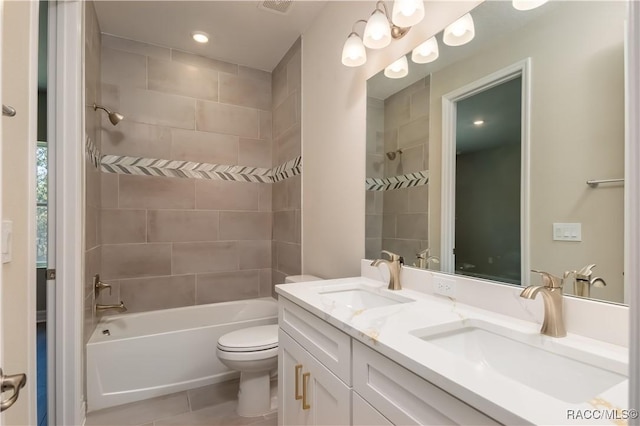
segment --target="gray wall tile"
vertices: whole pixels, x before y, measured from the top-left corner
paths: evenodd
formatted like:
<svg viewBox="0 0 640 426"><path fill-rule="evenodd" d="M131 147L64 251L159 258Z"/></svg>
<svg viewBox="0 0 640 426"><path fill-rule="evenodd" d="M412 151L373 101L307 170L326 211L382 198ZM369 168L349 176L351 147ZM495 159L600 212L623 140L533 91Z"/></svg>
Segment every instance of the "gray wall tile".
<svg viewBox="0 0 640 426"><path fill-rule="evenodd" d="M193 65L197 67L202 67L226 73L238 74L238 65L190 53L175 49L171 49L171 60L186 64Z"/></svg>
<svg viewBox="0 0 640 426"><path fill-rule="evenodd" d="M148 212L148 238L149 242L180 242L203 241L214 241L218 239L218 229L219 213L215 211L168 210L152 210Z"/></svg>
<svg viewBox="0 0 640 426"><path fill-rule="evenodd" d="M142 243L146 242L147 220L146 216L147 214L146 210L108 209L102 209L101 220L102 236L104 244L138 243Z"/></svg>
<svg viewBox="0 0 640 426"><path fill-rule="evenodd" d="M142 123L186 129L195 129L195 100L191 98L165 93L135 89L130 90L125 90L120 92L120 112L125 115L126 119Z"/></svg>
<svg viewBox="0 0 640 426"><path fill-rule="evenodd" d="M222 73L220 75L220 95L219 102L265 110L271 110L271 82L260 75L255 75L245 71L237 75ZM243 67L244 70L248 69Z"/></svg>
<svg viewBox="0 0 640 426"><path fill-rule="evenodd" d="M220 213L220 240L257 240L255 239L267 240L271 239L272 225L272 214L269 212L228 212L224 211Z"/></svg>
<svg viewBox="0 0 640 426"><path fill-rule="evenodd" d="M202 273L222 271L233 271L238 270L239 259L238 254L237 242L233 241L227 241L223 242L200 242L178 243L173 243L172 260L172 269L174 274L183 274Z"/></svg>
<svg viewBox="0 0 640 426"><path fill-rule="evenodd" d="M205 180L201 179L195 181L196 195L196 206L198 209L217 210L258 210L259 206L259 189L260 183L239 182L216 180Z"/></svg>
<svg viewBox="0 0 640 426"><path fill-rule="evenodd" d="M196 125L198 130L218 133L235 135L247 138L258 138L260 124L258 110L250 108L198 100L196 106Z"/></svg>
<svg viewBox="0 0 640 426"><path fill-rule="evenodd" d="M119 175L119 204L120 208L175 209L193 209L195 206L195 180L191 179L172 178L151 176Z"/></svg>
<svg viewBox="0 0 640 426"><path fill-rule="evenodd" d="M218 72L208 68L196 67L178 62L153 58L148 58L148 89L158 91L196 98L214 101L218 101Z"/></svg>
<svg viewBox="0 0 640 426"><path fill-rule="evenodd" d="M197 275L197 288L196 303L201 304L221 302L259 297L260 293L260 270L251 270L247 271L239 271L222 273L204 274Z"/></svg>
<svg viewBox="0 0 640 426"><path fill-rule="evenodd" d="M202 132L178 129L172 129L171 153L169 158L177 160L226 165L234 165L238 164L238 137L233 135L226 135L207 132Z"/></svg>
<svg viewBox="0 0 640 426"><path fill-rule="evenodd" d="M111 279L171 275L171 244L114 244L114 245L102 245L102 256L103 278L107 280Z"/></svg>
<svg viewBox="0 0 640 426"><path fill-rule="evenodd" d="M174 308L186 306L191 306L195 304L195 275L183 275L181 276L171 276L122 280L119 282L120 286L120 297L130 313L154 310Z"/></svg>

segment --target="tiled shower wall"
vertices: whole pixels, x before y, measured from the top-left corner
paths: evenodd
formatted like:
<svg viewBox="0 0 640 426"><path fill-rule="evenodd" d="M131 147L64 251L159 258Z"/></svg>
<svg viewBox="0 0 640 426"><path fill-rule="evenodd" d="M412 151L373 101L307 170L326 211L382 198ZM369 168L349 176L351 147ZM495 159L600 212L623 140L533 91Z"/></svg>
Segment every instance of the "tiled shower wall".
<svg viewBox="0 0 640 426"><path fill-rule="evenodd" d="M273 147L273 164L277 165L293 159L301 155L301 40L298 39L275 68L272 73ZM273 228L272 257L272 280L274 284L283 283L286 275L296 275L301 273L301 174L273 184Z"/></svg>
<svg viewBox="0 0 640 426"><path fill-rule="evenodd" d="M124 301L130 312L135 312L272 295L272 266L285 273L299 272L299 232L292 237L284 230L282 241L272 243L272 234L279 236L286 221L274 220L272 191L277 212L294 212L300 210L299 176L274 184L102 173L102 278L114 286L110 302ZM102 154L106 154L270 168L299 155L299 66L296 86L295 66L285 66L284 80L276 78L278 68L271 73L171 49L110 36L103 34L102 55L103 102L127 117L115 128L102 118ZM297 259L292 255L294 266L279 253L290 254L289 246L297 247ZM287 63L300 56L293 53L285 57ZM272 151L272 120L276 142Z"/></svg>
<svg viewBox="0 0 640 426"><path fill-rule="evenodd" d="M87 342L96 325L96 319L93 313L93 297L92 276L101 272L101 253L100 208L101 193L100 174L97 168L90 162L89 157L85 154L85 244L84 303L84 342ZM93 2L88 0L85 5L85 105L90 105L101 102L100 65L101 55L101 34ZM85 111L85 135L91 139L97 148L101 146L101 121L100 112L95 112L88 107Z"/></svg>
<svg viewBox="0 0 640 426"><path fill-rule="evenodd" d="M394 176L428 169L430 82L430 78L426 77L390 97L385 100L385 135L384 140L385 152L402 150L402 154L397 155L394 161L385 157L385 177ZM428 247L428 184L416 187L385 191L383 206L384 217L382 227L383 248L402 255L409 266L416 262L416 253Z"/></svg>

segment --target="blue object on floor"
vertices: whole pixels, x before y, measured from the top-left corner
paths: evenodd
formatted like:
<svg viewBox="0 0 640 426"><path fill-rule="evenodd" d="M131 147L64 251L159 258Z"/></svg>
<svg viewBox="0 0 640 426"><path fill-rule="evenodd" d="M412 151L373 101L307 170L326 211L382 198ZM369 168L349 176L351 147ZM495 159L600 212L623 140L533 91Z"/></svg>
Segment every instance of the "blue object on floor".
<svg viewBox="0 0 640 426"><path fill-rule="evenodd" d="M47 341L46 322L37 323L37 406L37 412L38 426L47 426Z"/></svg>

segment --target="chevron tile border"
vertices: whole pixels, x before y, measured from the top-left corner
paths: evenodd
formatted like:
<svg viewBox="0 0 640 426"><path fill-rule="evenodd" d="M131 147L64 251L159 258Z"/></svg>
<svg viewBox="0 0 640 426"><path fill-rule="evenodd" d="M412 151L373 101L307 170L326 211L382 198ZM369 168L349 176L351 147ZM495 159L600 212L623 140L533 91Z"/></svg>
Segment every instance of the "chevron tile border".
<svg viewBox="0 0 640 426"><path fill-rule="evenodd" d="M99 151L92 140L88 135L86 138L86 153L90 161L96 169L101 169L99 167L101 155Z"/></svg>
<svg viewBox="0 0 640 426"><path fill-rule="evenodd" d="M429 170L423 171L396 176L385 178L367 178L365 181L365 186L367 191L382 191L399 189L424 185L429 182Z"/></svg>
<svg viewBox="0 0 640 426"><path fill-rule="evenodd" d="M86 136L86 153L93 165L103 172L110 173L136 175L202 179L214 179L231 181L267 183L278 182L300 174L302 166L302 160L300 156L274 168L262 168L233 165L221 165L204 163L125 156L107 155L101 155L91 138Z"/></svg>

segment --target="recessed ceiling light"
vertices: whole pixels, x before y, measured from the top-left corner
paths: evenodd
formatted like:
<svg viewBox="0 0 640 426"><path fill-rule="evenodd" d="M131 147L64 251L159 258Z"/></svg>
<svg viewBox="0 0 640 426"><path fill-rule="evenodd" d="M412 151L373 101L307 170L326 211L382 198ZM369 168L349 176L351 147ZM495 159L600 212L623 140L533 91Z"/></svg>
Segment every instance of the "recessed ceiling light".
<svg viewBox="0 0 640 426"><path fill-rule="evenodd" d="M484 124L484 120L477 120L473 122L474 125L479 126L483 125Z"/></svg>
<svg viewBox="0 0 640 426"><path fill-rule="evenodd" d="M194 41L204 44L204 43L208 43L209 39L209 35L207 33L200 31L195 31L191 33L191 34Z"/></svg>

